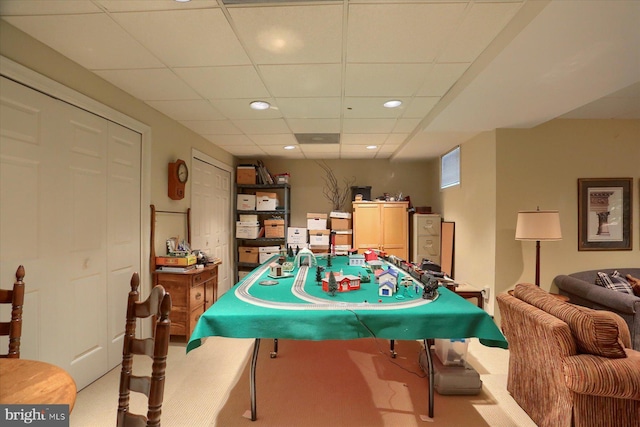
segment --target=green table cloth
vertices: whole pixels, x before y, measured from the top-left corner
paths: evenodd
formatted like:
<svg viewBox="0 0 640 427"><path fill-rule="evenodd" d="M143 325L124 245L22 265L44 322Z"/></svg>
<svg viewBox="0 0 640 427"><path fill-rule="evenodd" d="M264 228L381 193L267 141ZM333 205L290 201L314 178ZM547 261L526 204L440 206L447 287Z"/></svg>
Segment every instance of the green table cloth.
<svg viewBox="0 0 640 427"><path fill-rule="evenodd" d="M316 281L316 269L315 265L294 269L292 277L276 279L277 285L268 285L260 283L271 279L269 262L258 267L215 302L199 319L187 345L187 352L200 346L202 337L219 336L235 338L260 338L318 340L349 339L372 337L394 340L463 338L477 337L483 345L504 348L508 346L506 339L486 312L444 287L439 287L439 296L433 301L422 299L420 284L416 281L409 287L400 286L400 291L392 297L380 296L374 275L369 273L372 282L360 284L362 288L329 296ZM349 275L368 274L362 266L350 266L346 256L332 257L332 267L327 267L326 259L318 258L317 263L335 274ZM391 268L398 273L398 282L408 274L385 262L383 268Z"/></svg>

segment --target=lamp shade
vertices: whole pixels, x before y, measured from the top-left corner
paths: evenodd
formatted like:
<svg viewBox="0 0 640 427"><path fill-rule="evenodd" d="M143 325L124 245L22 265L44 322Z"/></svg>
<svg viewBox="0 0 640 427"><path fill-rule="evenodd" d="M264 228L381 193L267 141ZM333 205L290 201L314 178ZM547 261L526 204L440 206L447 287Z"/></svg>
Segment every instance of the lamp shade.
<svg viewBox="0 0 640 427"><path fill-rule="evenodd" d="M522 211L518 212L515 240L550 241L562 239L560 224L559 211L544 211L537 210L533 211Z"/></svg>

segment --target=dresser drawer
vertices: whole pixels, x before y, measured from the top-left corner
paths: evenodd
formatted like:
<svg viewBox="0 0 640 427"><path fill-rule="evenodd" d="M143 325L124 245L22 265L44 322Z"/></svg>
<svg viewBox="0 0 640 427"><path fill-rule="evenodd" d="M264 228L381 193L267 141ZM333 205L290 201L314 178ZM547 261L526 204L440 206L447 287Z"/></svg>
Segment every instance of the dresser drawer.
<svg viewBox="0 0 640 427"><path fill-rule="evenodd" d="M189 307L193 308L194 307L204 304L205 298L205 288L203 284L198 286L194 286L189 289L189 296L190 302Z"/></svg>
<svg viewBox="0 0 640 427"><path fill-rule="evenodd" d="M441 218L439 215L429 216L421 215L417 217L415 233L418 235L426 235L439 236L441 232Z"/></svg>
<svg viewBox="0 0 640 427"><path fill-rule="evenodd" d="M190 314L189 330L186 338L188 339L192 334L198 320L204 312L204 308L205 307L201 306L192 311Z"/></svg>
<svg viewBox="0 0 640 427"><path fill-rule="evenodd" d="M200 272L194 274L192 278L192 286L196 286L205 282L209 280L217 275L217 268L213 268L215 269L206 269Z"/></svg>
<svg viewBox="0 0 640 427"><path fill-rule="evenodd" d="M431 257L440 255L440 236L418 236L417 241L416 252L419 254L425 254Z"/></svg>

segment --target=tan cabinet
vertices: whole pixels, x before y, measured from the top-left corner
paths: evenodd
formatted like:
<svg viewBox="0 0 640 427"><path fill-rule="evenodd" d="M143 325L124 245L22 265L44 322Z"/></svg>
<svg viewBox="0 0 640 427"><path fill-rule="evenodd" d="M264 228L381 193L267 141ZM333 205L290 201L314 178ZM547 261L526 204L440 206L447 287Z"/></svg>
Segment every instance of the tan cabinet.
<svg viewBox="0 0 640 427"><path fill-rule="evenodd" d="M404 260L408 260L408 202L353 202L353 221L354 247L361 253L368 249L377 249L385 251L387 254L394 255Z"/></svg>
<svg viewBox="0 0 640 427"><path fill-rule="evenodd" d="M188 340L200 316L214 303L217 298L218 272L218 264L207 266L203 269L193 270L183 273L175 273L158 271L154 273L154 285L161 284L172 297L172 308L170 316L171 324L171 335L183 336Z"/></svg>
<svg viewBox="0 0 640 427"><path fill-rule="evenodd" d="M441 264L441 216L438 214L414 214L412 220L412 257L411 262L415 263L419 263L425 258L439 265Z"/></svg>

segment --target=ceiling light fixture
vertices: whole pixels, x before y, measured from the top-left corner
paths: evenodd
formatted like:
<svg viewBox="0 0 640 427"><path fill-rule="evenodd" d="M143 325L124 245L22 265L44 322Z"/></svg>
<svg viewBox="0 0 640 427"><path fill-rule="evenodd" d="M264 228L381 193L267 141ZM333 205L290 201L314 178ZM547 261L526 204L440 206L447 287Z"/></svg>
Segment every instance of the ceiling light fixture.
<svg viewBox="0 0 640 427"><path fill-rule="evenodd" d="M370 145L365 147L367 148L365 149L372 150L378 148L377 145Z"/></svg>
<svg viewBox="0 0 640 427"><path fill-rule="evenodd" d="M290 145L282 147L286 150L292 150L296 148L294 145Z"/></svg>
<svg viewBox="0 0 640 427"><path fill-rule="evenodd" d="M269 102L263 101L253 101L250 103L250 107L255 110L265 110L269 108L271 106Z"/></svg>
<svg viewBox="0 0 640 427"><path fill-rule="evenodd" d="M386 108L396 108L402 105L402 101L398 100L391 100L387 101L382 105Z"/></svg>

